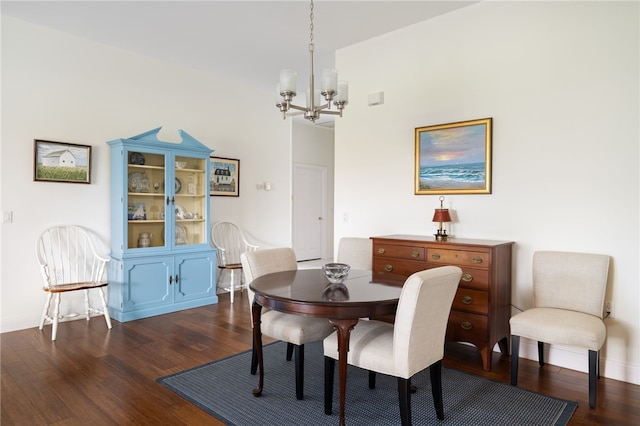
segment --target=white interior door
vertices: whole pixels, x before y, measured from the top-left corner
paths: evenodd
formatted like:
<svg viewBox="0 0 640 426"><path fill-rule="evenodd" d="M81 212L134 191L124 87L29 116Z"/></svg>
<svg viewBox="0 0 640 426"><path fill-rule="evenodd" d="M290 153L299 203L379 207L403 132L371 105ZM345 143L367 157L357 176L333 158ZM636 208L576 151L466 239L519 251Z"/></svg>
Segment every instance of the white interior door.
<svg viewBox="0 0 640 426"><path fill-rule="evenodd" d="M327 219L327 168L323 166L310 165L295 163L294 167L293 186L293 245L298 260L320 259L325 251Z"/></svg>

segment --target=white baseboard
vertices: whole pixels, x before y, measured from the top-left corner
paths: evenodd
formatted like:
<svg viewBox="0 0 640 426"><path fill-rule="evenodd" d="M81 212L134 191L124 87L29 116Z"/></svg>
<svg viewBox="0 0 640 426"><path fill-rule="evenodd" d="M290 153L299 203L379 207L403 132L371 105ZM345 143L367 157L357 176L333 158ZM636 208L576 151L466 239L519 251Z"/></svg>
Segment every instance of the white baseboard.
<svg viewBox="0 0 640 426"><path fill-rule="evenodd" d="M588 351L577 348L558 345L545 345L545 363L582 372L588 373ZM602 377L608 378L638 385L640 382L640 364L623 363L605 359L607 358L601 357L601 365L600 372ZM537 342L521 337L519 353L520 358L538 361Z"/></svg>
<svg viewBox="0 0 640 426"><path fill-rule="evenodd" d="M0 318L0 333L2 333L21 330L36 327L38 327L40 319L40 315L28 314L18 316L9 318Z"/></svg>

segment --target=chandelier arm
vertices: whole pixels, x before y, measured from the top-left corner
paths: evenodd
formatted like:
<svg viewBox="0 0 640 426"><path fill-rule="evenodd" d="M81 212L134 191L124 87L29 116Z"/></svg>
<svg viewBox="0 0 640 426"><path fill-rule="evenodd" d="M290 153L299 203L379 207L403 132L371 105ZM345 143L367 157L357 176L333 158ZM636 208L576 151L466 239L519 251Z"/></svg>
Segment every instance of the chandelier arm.
<svg viewBox="0 0 640 426"><path fill-rule="evenodd" d="M337 115L342 116L342 111L325 110L321 110L317 112L320 114L331 115Z"/></svg>
<svg viewBox="0 0 640 426"><path fill-rule="evenodd" d="M288 109L293 109L306 112L308 109L307 107L303 107L293 104L289 103L288 107L290 108Z"/></svg>

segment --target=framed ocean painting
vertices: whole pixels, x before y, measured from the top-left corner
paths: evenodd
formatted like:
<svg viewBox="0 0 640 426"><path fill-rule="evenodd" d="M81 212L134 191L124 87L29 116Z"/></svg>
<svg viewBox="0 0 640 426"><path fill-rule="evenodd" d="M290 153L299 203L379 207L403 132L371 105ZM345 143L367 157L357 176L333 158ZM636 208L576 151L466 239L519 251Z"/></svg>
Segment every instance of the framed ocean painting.
<svg viewBox="0 0 640 426"><path fill-rule="evenodd" d="M442 194L491 194L491 189L492 118L480 119L444 124L415 128L415 195Z"/></svg>

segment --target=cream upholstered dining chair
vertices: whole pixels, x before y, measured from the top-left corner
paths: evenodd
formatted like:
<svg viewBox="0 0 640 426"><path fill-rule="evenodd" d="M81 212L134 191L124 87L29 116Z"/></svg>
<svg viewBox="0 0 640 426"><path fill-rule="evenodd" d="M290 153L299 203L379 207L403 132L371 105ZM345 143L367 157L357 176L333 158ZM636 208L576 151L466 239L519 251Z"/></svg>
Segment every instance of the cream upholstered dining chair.
<svg viewBox="0 0 640 426"><path fill-rule="evenodd" d="M596 380L599 375L600 350L606 338L606 328L602 319L604 302L610 259L609 255L548 251L537 251L533 258L533 307L513 316L510 320L512 349L511 362L511 385L517 385L520 337L524 337L538 342L539 365L544 366L544 343L582 347L588 349L589 404L593 409L596 405Z"/></svg>
<svg viewBox="0 0 640 426"><path fill-rule="evenodd" d="M259 246L249 243L243 233L238 226L230 222L216 222L211 229L211 237L213 245L216 247L217 262L219 271L216 285L220 288L220 283L223 282L223 276L225 271L229 271L229 287L222 289L230 292L230 300L233 305L234 299L234 294L237 287L241 290L245 287L245 283L240 256L244 252L257 250ZM239 279L239 283L236 287L235 280L237 274Z"/></svg>
<svg viewBox="0 0 640 426"><path fill-rule="evenodd" d="M372 270L372 241L370 238L350 237L344 237L340 239L338 249L337 262L349 264L352 269Z"/></svg>
<svg viewBox="0 0 640 426"><path fill-rule="evenodd" d="M428 367L430 371L433 399L438 419L444 419L441 371L441 361L444 355L445 335L450 311L462 272L461 268L454 266L443 266L412 274L404 283L398 305L394 324L378 320L360 321L351 332L347 360L350 364L370 371L369 388L375 388L375 372L397 377L401 424L411 425L411 408L410 393L412 376ZM335 361L338 357L338 342L336 332L324 339L325 371L325 414L331 414Z"/></svg>
<svg viewBox="0 0 640 426"><path fill-rule="evenodd" d="M71 225L53 226L41 233L36 242L36 255L44 285L43 289L47 294L39 326L40 331L44 326L45 322L50 322L52 326L52 341L56 340L59 319L78 316L78 313L69 313L63 316L60 311L61 293L80 291L84 292L85 317L88 322L92 313L104 315L108 329L112 328L104 292L104 288L108 285L105 274L105 268L109 259L98 254L90 237L86 231L79 227ZM102 309L92 307L89 290L96 289L101 299ZM54 298L53 312L50 312L52 298Z"/></svg>
<svg viewBox="0 0 640 426"><path fill-rule="evenodd" d="M304 365L304 344L323 339L333 331L333 327L327 319L306 317L299 315L289 314L263 308L261 314L261 332L275 339L287 342L287 350L286 359L290 361L295 348L295 369L296 399L303 399ZM249 285L254 279L267 274L284 271L297 270L297 262L294 250L290 248L274 248L242 253L241 260L247 281ZM256 349L254 344L252 357L251 374L255 374L257 369L257 362ZM253 303L254 293L248 288L249 302L250 308Z"/></svg>

